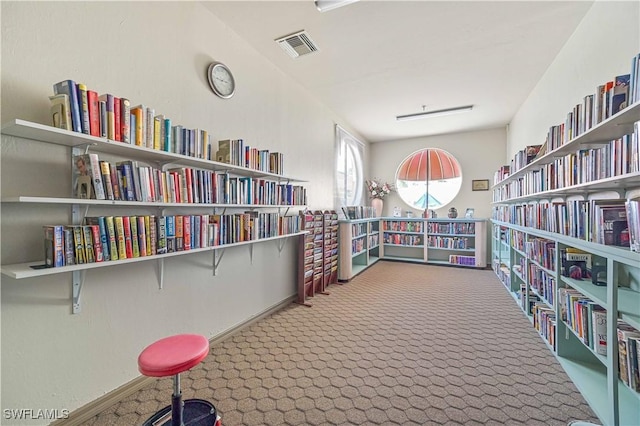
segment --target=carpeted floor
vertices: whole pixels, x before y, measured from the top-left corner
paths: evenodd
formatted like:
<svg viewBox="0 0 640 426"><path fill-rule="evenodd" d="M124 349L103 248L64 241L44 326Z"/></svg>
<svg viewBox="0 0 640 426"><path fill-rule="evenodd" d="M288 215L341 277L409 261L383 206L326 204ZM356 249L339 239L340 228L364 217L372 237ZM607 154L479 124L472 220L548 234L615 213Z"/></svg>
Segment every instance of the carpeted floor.
<svg viewBox="0 0 640 426"><path fill-rule="evenodd" d="M213 347L204 362L181 377L184 398L205 398L216 405L225 426L246 425L348 425L367 424L564 425L576 419L598 422L595 416L526 318L491 271L390 262L379 262L347 284L330 286L330 296L315 296L312 308L293 304ZM106 410L84 424L88 426L139 425L154 412L170 402L172 381L166 377Z"/></svg>

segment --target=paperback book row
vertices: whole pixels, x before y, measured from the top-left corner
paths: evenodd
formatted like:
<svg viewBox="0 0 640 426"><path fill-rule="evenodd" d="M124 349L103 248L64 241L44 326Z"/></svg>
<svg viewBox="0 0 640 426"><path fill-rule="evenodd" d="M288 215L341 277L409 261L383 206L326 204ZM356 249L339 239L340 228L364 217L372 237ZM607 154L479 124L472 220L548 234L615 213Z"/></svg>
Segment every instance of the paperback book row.
<svg viewBox="0 0 640 426"><path fill-rule="evenodd" d="M427 222L427 232L430 234L467 234L471 235L475 234L475 223L471 222L465 223L447 223Z"/></svg>
<svg viewBox="0 0 640 426"><path fill-rule="evenodd" d="M640 122L634 122L634 133L612 141L602 147L581 149L561 157L557 157L551 163L545 164L504 185L495 188L493 194L493 202L509 201L510 199L597 181L608 178L628 175L640 172Z"/></svg>
<svg viewBox="0 0 640 426"><path fill-rule="evenodd" d="M376 234L369 235L368 244L369 249L377 247L379 244L379 234L376 233Z"/></svg>
<svg viewBox="0 0 640 426"><path fill-rule="evenodd" d="M376 212L373 207L365 206L345 206L341 208L345 219L352 220L359 219L372 218L376 218Z"/></svg>
<svg viewBox="0 0 640 426"><path fill-rule="evenodd" d="M353 223L355 224L351 224L351 234L354 238L355 237L363 235L367 233L367 224L365 223Z"/></svg>
<svg viewBox="0 0 640 426"><path fill-rule="evenodd" d="M556 242L541 238L532 238L525 243L526 253L528 258L536 263L540 266L548 270L553 272L555 268Z"/></svg>
<svg viewBox="0 0 640 426"><path fill-rule="evenodd" d="M607 356L607 317L605 309L576 290L569 288L560 288L559 295L562 319L583 343L596 353L603 356ZM640 393L640 370L639 366L640 352L640 331L619 318L616 327L616 332L618 351L619 378L632 390Z"/></svg>
<svg viewBox="0 0 640 426"><path fill-rule="evenodd" d="M449 263L459 265L471 266L475 266L476 265L476 261L475 256L452 255L451 255L449 257Z"/></svg>
<svg viewBox="0 0 640 426"><path fill-rule="evenodd" d="M524 233L520 231L515 230L511 230L511 239L510 243L512 247L521 252L525 252L525 244L526 238Z"/></svg>
<svg viewBox="0 0 640 426"><path fill-rule="evenodd" d="M528 275L530 288L536 295L540 297L541 301L546 303L549 307L553 308L555 304L556 281L554 275L549 273L534 263L529 263Z"/></svg>
<svg viewBox="0 0 640 426"><path fill-rule="evenodd" d="M423 238L422 236L403 234L397 234L384 232L384 243L388 244L408 246L421 247L424 245Z"/></svg>
<svg viewBox="0 0 640 426"><path fill-rule="evenodd" d="M535 160L569 142L573 139L626 108L636 102L640 101L640 54L632 58L630 73L619 75L610 80L596 87L594 93L588 95L568 113L564 123L550 127L544 144L529 146L517 153L509 165L504 166L494 174L494 183L496 184Z"/></svg>
<svg viewBox="0 0 640 426"><path fill-rule="evenodd" d="M129 160L112 163L99 160L98 154L85 154L73 156L73 179L74 197L107 200L178 203L223 204L302 205L306 205L306 189L301 186L275 182L253 177L235 177L226 172L221 172L183 167L169 169L164 171Z"/></svg>
<svg viewBox="0 0 640 426"><path fill-rule="evenodd" d="M510 292L511 290L511 274L508 266L495 257L492 261L492 266L494 271L500 280Z"/></svg>
<svg viewBox="0 0 640 426"><path fill-rule="evenodd" d="M354 255L359 254L365 250L365 239L366 238L363 237L352 240L352 255Z"/></svg>
<svg viewBox="0 0 640 426"><path fill-rule="evenodd" d="M386 231L409 232L413 232L420 233L424 232L423 221L392 221L384 220L383 223L383 229Z"/></svg>
<svg viewBox="0 0 640 426"><path fill-rule="evenodd" d="M468 238L464 237L454 237L432 236L428 236L428 246L431 248L462 249L464 250L473 248L470 244Z"/></svg>
<svg viewBox="0 0 640 426"><path fill-rule="evenodd" d="M640 252L640 198L623 200L578 200L562 202L544 202L506 206L494 206L493 213L494 219L525 227L533 228L556 233L600 244L629 248L635 252Z"/></svg>
<svg viewBox="0 0 640 426"><path fill-rule="evenodd" d="M555 352L556 349L556 340L555 336L557 324L557 320L555 310L544 303L538 300L537 296L531 294L529 298L531 308L529 313L532 317L534 327L546 342L552 347Z"/></svg>
<svg viewBox="0 0 640 426"><path fill-rule="evenodd" d="M95 91L88 89L86 85L72 80L64 80L53 85L54 95L50 97L52 123L54 127L104 138L114 141L229 164L281 175L283 174L283 154L276 152L271 153L267 150L259 150L246 145L242 139L230 139L213 142L211 134L207 130L186 128L181 125L174 125L171 119L162 114L157 114L154 108L141 104L133 107L129 99L108 93L100 95Z"/></svg>
<svg viewBox="0 0 640 426"><path fill-rule="evenodd" d="M125 216L108 216L86 217L83 225L49 225L44 227L44 241L45 263L46 267L55 267L151 256L159 254L196 249L255 240L299 232L301 224L300 216L282 216L276 213L247 212L243 213L224 215Z"/></svg>

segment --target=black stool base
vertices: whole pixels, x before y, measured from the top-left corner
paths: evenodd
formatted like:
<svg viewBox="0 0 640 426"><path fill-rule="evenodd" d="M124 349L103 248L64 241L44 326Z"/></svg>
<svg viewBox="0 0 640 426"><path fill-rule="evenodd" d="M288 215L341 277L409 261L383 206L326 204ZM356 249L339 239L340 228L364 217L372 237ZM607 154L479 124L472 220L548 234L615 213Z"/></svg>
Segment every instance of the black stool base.
<svg viewBox="0 0 640 426"><path fill-rule="evenodd" d="M217 418L217 412L215 406L211 403L205 400L197 399L189 399L184 401L183 414L183 420L184 426L214 426ZM144 422L142 426L172 426L172 421L171 416L172 406L170 405L160 410Z"/></svg>

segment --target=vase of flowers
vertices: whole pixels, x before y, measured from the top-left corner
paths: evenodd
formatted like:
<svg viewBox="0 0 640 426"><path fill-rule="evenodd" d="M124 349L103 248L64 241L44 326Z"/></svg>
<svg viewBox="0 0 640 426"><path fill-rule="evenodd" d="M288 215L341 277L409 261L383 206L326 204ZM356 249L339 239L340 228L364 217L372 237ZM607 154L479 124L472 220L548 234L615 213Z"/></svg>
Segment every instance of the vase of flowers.
<svg viewBox="0 0 640 426"><path fill-rule="evenodd" d="M366 181L370 200L371 198L371 206L375 209L376 213L376 217L381 217L383 209L383 199L392 192L393 188L391 184L381 181L377 179L373 179Z"/></svg>

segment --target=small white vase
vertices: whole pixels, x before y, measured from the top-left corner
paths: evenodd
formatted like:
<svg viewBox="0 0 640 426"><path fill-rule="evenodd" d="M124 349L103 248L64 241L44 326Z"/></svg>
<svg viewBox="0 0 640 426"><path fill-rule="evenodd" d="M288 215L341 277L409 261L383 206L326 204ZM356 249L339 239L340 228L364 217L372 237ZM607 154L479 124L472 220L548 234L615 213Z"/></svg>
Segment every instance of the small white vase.
<svg viewBox="0 0 640 426"><path fill-rule="evenodd" d="M378 198L373 198L371 201L371 205L374 209L376 213L376 217L382 217L383 207L383 200Z"/></svg>

